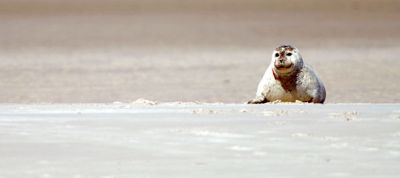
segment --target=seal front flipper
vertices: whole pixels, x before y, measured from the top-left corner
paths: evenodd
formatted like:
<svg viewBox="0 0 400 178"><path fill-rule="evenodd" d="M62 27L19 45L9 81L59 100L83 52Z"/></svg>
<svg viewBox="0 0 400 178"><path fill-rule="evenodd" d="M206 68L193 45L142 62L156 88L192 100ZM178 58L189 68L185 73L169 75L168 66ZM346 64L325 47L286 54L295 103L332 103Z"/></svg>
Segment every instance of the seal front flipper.
<svg viewBox="0 0 400 178"><path fill-rule="evenodd" d="M269 101L263 96L258 96L260 97L256 97L256 98L251 100L246 103L248 104L259 104L266 103Z"/></svg>

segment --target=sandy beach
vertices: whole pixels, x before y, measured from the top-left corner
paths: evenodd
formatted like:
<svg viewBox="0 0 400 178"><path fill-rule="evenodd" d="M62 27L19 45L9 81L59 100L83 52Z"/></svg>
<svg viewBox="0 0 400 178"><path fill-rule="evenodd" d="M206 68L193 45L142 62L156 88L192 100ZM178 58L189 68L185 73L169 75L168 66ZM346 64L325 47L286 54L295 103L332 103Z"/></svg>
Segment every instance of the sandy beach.
<svg viewBox="0 0 400 178"><path fill-rule="evenodd" d="M398 1L348 1L322 2L310 0L287 3L281 5L280 1L237 0L199 1L158 0L150 1L129 1L125 0L111 1L56 1L38 0L34 2L25 0L8 1L4 0L0 2L0 99L1 103L90 103L131 102L139 98L145 98L162 102L180 101L191 102L195 101L208 102L242 103L254 97L257 85L270 61L272 49L278 45L287 43L294 45L300 49L306 62L315 68L325 84L328 92L327 103L400 103L399 70L400 63L398 59L400 34L400 17Z"/></svg>
<svg viewBox="0 0 400 178"><path fill-rule="evenodd" d="M101 0L0 0L0 178L132 178L166 178L247 178L251 177L296 178L346 177L351 178L396 178L400 177L400 71L400 32L400 2L393 0L347 0L327 1L309 0L284 2L276 0ZM312 66L325 84L327 91L326 104L278 103L259 105L242 104L254 97L258 83L269 63L272 50L280 44L291 44L299 48L306 63Z"/></svg>
<svg viewBox="0 0 400 178"><path fill-rule="evenodd" d="M34 105L0 105L0 177L9 178L31 177L46 178L84 178L173 177L190 177L194 178L213 177L217 178L250 177L312 178L329 177L370 178L376 177L394 178L400 175L398 167L400 160L400 104L328 104L324 105L294 104L249 105L227 104L166 103L153 105L133 103L115 103L113 104Z"/></svg>

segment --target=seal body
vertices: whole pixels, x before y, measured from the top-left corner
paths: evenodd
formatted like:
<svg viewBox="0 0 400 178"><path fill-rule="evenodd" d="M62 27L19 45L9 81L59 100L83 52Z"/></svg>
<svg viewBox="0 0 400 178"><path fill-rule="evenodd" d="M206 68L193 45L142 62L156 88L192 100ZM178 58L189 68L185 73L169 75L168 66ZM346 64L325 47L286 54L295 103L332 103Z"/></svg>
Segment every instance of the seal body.
<svg viewBox="0 0 400 178"><path fill-rule="evenodd" d="M271 62L259 84L257 89L256 98L247 102L250 104L256 104L276 101L291 102L300 101L314 103L322 103L325 101L326 93L324 85L312 68L305 64L304 64L302 56L300 54L298 49L289 45L282 45L275 49L273 53Z"/></svg>

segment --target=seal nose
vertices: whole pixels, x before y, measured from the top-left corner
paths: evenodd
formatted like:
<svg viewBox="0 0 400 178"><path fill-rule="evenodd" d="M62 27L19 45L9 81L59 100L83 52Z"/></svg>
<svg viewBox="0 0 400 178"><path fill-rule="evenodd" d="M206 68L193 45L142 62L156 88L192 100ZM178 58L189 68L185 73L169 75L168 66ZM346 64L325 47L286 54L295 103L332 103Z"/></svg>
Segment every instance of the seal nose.
<svg viewBox="0 0 400 178"><path fill-rule="evenodd" d="M279 63L283 64L284 63L284 59L279 59Z"/></svg>

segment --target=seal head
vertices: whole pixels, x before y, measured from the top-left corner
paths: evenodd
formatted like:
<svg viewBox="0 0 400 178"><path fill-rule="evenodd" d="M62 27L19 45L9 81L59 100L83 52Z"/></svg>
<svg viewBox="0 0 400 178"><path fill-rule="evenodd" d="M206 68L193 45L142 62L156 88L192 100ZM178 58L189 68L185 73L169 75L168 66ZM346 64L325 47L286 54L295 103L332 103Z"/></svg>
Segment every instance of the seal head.
<svg viewBox="0 0 400 178"><path fill-rule="evenodd" d="M272 56L271 66L273 66L273 73L275 78L277 79L282 78L286 78L296 74L297 71L303 67L303 60L300 54L298 49L290 45L282 45L278 47L273 51Z"/></svg>

